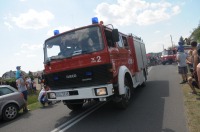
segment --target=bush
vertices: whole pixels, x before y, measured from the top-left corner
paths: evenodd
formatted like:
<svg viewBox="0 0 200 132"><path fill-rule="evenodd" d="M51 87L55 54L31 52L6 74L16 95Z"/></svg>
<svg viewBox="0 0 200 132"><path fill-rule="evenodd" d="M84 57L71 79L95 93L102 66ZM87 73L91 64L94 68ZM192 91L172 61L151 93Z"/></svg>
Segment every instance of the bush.
<svg viewBox="0 0 200 132"><path fill-rule="evenodd" d="M11 78L9 79L4 79L3 81L4 83L3 84L12 86L13 87L17 89L16 84L16 79L15 78Z"/></svg>

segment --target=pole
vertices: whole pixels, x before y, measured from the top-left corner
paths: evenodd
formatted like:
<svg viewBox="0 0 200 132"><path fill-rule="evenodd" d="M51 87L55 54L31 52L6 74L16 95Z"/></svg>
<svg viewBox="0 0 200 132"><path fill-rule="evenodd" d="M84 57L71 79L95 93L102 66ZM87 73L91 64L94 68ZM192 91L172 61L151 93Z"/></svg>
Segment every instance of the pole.
<svg viewBox="0 0 200 132"><path fill-rule="evenodd" d="M172 46L173 49L173 45L172 36L170 35Z"/></svg>

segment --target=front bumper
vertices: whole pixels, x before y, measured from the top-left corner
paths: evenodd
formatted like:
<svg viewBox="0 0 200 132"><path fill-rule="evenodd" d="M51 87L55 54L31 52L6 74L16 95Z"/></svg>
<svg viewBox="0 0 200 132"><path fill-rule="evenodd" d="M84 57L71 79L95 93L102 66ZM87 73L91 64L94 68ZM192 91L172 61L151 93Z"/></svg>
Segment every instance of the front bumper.
<svg viewBox="0 0 200 132"><path fill-rule="evenodd" d="M107 85L103 85L88 87L75 88L70 89L56 90L51 90L47 92L48 99L51 100L69 100L84 99L88 99L99 98L108 97L114 94L113 85L111 84L105 84Z"/></svg>

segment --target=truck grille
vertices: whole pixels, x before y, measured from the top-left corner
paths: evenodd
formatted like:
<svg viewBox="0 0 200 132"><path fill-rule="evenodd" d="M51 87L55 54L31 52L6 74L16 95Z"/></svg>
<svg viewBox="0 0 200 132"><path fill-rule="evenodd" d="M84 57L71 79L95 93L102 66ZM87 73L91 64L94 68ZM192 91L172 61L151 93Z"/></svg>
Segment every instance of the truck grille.
<svg viewBox="0 0 200 132"><path fill-rule="evenodd" d="M113 75L111 74L113 73L108 70L112 68L111 64L103 64L105 65L101 65L84 68L72 70L64 71L50 74L44 75L45 81L46 79L46 84L52 89L63 89L74 88L92 86L104 84L107 84L111 80Z"/></svg>

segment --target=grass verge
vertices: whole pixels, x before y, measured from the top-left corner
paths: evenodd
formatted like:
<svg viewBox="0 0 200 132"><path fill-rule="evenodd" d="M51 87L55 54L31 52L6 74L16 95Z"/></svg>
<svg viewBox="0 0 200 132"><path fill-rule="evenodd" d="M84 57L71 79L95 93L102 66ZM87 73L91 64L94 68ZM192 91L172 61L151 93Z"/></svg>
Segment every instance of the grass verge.
<svg viewBox="0 0 200 132"><path fill-rule="evenodd" d="M186 85L183 85L184 101L185 106L186 110L187 117L187 121L189 129L190 132L200 132L200 90L198 89L195 90L199 93L197 95L191 94L189 93L192 91L189 85L188 84L184 84Z"/></svg>
<svg viewBox="0 0 200 132"><path fill-rule="evenodd" d="M38 101L39 90L38 92L37 90L36 94L32 93L28 95L28 107L30 110L34 110L40 108L41 106L41 105Z"/></svg>

